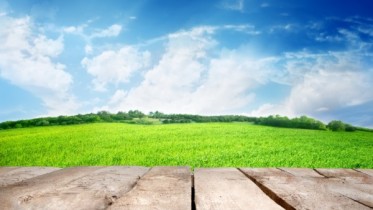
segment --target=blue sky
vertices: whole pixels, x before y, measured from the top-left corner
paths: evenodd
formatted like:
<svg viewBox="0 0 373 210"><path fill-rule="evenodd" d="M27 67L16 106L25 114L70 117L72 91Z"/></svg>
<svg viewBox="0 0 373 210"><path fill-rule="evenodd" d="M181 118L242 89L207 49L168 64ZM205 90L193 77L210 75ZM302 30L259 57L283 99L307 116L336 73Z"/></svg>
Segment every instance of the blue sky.
<svg viewBox="0 0 373 210"><path fill-rule="evenodd" d="M294 0L275 1L271 0L218 0L214 1L180 0L128 0L88 1L0 0L0 121L39 117L95 112L102 110L113 112L138 109L146 113L156 110L168 113L215 114L240 114L252 116L263 116L278 114L291 117L306 115L317 118L325 122L335 119L362 126L373 127L373 12L373 2L369 0L360 0L358 4L351 1L317 0L298 1Z"/></svg>

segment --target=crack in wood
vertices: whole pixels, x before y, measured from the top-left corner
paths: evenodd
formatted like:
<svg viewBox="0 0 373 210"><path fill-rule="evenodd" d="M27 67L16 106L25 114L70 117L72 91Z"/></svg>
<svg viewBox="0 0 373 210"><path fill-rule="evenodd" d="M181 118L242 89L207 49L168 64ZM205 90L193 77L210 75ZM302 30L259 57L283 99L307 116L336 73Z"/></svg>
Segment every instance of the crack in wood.
<svg viewBox="0 0 373 210"><path fill-rule="evenodd" d="M364 206L369 208L373 209L373 206L370 206L360 201L350 197L343 194L339 193L340 195L351 200Z"/></svg>
<svg viewBox="0 0 373 210"><path fill-rule="evenodd" d="M288 174L292 176L296 176L290 172L280 168L275 168L277 169Z"/></svg>
<svg viewBox="0 0 373 210"><path fill-rule="evenodd" d="M136 181L132 184L130 185L131 189L129 190L121 196L120 197L116 195L110 196L112 197L105 196L106 206L104 208L105 210L109 208L120 198L124 197L133 190L134 190L135 187L142 177L146 174L152 169L150 168L148 168L146 172L147 173L142 174L142 176L137 176L137 177Z"/></svg>
<svg viewBox="0 0 373 210"><path fill-rule="evenodd" d="M313 169L313 171L314 171L318 174L324 177L325 178L332 178L330 177L329 177L322 173L316 169Z"/></svg>
<svg viewBox="0 0 373 210"><path fill-rule="evenodd" d="M242 170L239 168L237 168L238 170L255 184L271 199L276 203L282 207L287 210L296 210L296 209L283 199L270 189L261 183L253 177L247 174Z"/></svg>
<svg viewBox="0 0 373 210"><path fill-rule="evenodd" d="M367 176L372 177L371 175L364 172L356 169L351 169L359 173L361 173Z"/></svg>
<svg viewBox="0 0 373 210"><path fill-rule="evenodd" d="M191 204L192 210L196 210L195 194L194 180L194 176L195 175L191 174Z"/></svg>

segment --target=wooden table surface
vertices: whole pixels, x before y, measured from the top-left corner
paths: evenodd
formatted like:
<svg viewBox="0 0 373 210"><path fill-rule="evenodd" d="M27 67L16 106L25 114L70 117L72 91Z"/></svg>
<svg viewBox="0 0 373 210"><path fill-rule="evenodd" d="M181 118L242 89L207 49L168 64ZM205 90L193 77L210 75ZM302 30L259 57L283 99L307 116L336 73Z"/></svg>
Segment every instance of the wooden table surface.
<svg viewBox="0 0 373 210"><path fill-rule="evenodd" d="M91 167L54 168L50 167L0 167L0 210L15 209L102 209L165 210L171 209L180 210L225 210L256 209L260 210L293 209L313 209L317 210L328 209L373 209L373 169L319 169L297 168L197 168L193 171L188 167L149 167L120 166Z"/></svg>

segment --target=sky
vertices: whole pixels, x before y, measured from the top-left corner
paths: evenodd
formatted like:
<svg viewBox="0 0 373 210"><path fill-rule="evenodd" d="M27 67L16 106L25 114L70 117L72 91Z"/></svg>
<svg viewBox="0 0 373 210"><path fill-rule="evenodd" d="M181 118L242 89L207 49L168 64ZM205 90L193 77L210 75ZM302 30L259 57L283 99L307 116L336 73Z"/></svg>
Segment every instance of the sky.
<svg viewBox="0 0 373 210"><path fill-rule="evenodd" d="M0 0L0 121L95 112L105 110L113 113L137 109L144 112L159 111L166 113L183 113L209 115L235 114L253 116L284 115L290 117L305 115L324 121L339 120L355 125L373 128L373 0L350 1L324 0L203 0L121 0L93 1L77 0L72 1L52 0Z"/></svg>

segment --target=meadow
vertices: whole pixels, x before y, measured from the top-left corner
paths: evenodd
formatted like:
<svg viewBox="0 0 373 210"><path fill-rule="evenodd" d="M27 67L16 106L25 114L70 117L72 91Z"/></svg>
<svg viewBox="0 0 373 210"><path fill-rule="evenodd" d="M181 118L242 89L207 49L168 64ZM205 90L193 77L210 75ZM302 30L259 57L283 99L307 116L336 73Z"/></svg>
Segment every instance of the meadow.
<svg viewBox="0 0 373 210"><path fill-rule="evenodd" d="M55 126L0 130L0 166L54 166L59 167L101 165L139 165L144 166L167 165L173 166L180 165L185 165L193 167L312 167L343 168L373 168L373 133L360 131L352 132L338 132L311 130L270 127L245 123L201 123L179 124L140 125L120 123L95 123L79 125Z"/></svg>

